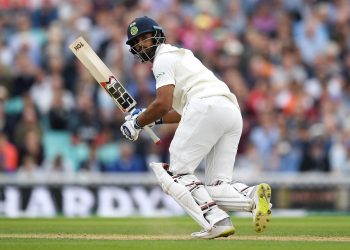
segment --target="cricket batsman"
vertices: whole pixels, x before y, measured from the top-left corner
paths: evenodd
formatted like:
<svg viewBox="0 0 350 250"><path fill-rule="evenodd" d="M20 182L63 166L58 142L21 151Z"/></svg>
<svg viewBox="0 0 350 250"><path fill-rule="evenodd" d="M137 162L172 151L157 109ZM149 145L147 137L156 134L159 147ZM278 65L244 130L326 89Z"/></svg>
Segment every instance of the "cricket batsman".
<svg viewBox="0 0 350 250"><path fill-rule="evenodd" d="M233 183L233 169L238 146L242 131L242 117L236 97L229 89L225 83L221 81L194 56L192 52L186 49L175 47L165 43L166 39L162 28L152 19L145 16L133 20L128 27L127 33L128 37L126 44L130 46L130 52L142 62L149 62L153 64L152 70L156 80L156 98L146 109L135 109L126 119L125 123L120 127L124 136L133 141L137 140L140 132L145 125L151 126L164 123L179 123L169 149L170 155L170 164L158 163L150 164L163 191L174 198L193 219L201 226L203 230L190 234L195 238L209 238L226 237L236 232L227 211L244 211L251 212L253 216L253 225L257 233L265 230L271 215L271 189L269 185L264 183L250 187L242 183ZM194 174L195 170L203 159L205 159L205 183L201 182Z"/></svg>

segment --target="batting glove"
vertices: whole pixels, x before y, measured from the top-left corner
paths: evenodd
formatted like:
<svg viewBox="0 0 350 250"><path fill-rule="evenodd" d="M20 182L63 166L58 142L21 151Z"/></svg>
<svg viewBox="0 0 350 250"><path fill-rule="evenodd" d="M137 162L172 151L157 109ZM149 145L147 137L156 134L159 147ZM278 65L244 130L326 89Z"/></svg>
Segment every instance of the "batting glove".
<svg viewBox="0 0 350 250"><path fill-rule="evenodd" d="M135 119L131 119L126 121L122 124L120 129L121 129L122 134L128 139L132 141L136 141L138 138L140 132L142 128L137 125L136 122L136 117Z"/></svg>
<svg viewBox="0 0 350 250"><path fill-rule="evenodd" d="M132 110L129 115L128 114L125 118L126 121L130 120L135 119L143 112L146 110L145 108L139 109L140 108L136 108Z"/></svg>
<svg viewBox="0 0 350 250"><path fill-rule="evenodd" d="M139 109L140 108L135 108L135 109L131 111L129 115L125 117L125 120L128 121L128 120L135 119L136 128L137 127L142 128L137 124L136 119L140 114L146 110L145 108ZM155 126L154 125L162 124L163 122L162 118L161 118L157 120L147 125L147 126L151 128Z"/></svg>
<svg viewBox="0 0 350 250"><path fill-rule="evenodd" d="M126 122L124 122L124 123L121 127L122 134L128 139L132 141L136 141L142 128L138 125L136 120L139 115L145 110L144 108L142 109L136 108L132 110L129 115L125 117Z"/></svg>

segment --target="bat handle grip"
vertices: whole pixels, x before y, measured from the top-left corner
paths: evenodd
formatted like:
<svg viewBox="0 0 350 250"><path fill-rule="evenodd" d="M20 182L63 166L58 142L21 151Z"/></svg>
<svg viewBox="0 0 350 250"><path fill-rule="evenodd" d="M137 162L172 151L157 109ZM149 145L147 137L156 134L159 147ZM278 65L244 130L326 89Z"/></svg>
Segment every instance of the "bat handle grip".
<svg viewBox="0 0 350 250"><path fill-rule="evenodd" d="M146 131L151 138L155 144L159 145L161 142L160 138L158 137L150 127L146 126L143 129Z"/></svg>

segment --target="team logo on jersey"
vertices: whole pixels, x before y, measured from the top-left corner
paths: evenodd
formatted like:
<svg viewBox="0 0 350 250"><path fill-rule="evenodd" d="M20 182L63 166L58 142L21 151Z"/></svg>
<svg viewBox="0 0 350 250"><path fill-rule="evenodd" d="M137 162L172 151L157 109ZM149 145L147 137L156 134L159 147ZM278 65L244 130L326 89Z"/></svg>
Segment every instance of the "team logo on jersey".
<svg viewBox="0 0 350 250"><path fill-rule="evenodd" d="M136 26L132 26L134 27L131 27L130 32L132 36L133 34L133 36L137 34L138 32L138 28Z"/></svg>

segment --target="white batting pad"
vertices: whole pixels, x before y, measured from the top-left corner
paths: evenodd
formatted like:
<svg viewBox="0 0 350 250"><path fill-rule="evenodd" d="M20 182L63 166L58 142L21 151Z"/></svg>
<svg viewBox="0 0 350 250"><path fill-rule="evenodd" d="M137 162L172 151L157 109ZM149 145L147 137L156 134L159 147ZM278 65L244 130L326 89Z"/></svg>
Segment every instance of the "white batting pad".
<svg viewBox="0 0 350 250"><path fill-rule="evenodd" d="M222 183L222 184L214 186L206 186L206 188L212 198L217 204L220 208L226 211L245 211L250 212L252 211L253 201L251 198L247 197L240 193L234 188L232 184L228 183Z"/></svg>
<svg viewBox="0 0 350 250"><path fill-rule="evenodd" d="M203 184L199 180L195 175L185 175L177 178L175 177L176 181L189 189L193 197L198 205L201 206L202 211L204 214L207 221L209 221L210 225L214 225L218 222L230 216L226 212L219 208L216 204L211 206L205 206L210 203L214 204L214 201Z"/></svg>
<svg viewBox="0 0 350 250"><path fill-rule="evenodd" d="M150 166L154 172L158 181L164 192L168 194L175 199L176 202L183 207L186 212L199 224L207 231L211 230L212 226L209 223L204 217L203 212L200 207L196 202L191 194L187 188L181 184L175 182L171 176L163 169L164 163L156 163L152 162L154 163L150 163Z"/></svg>

